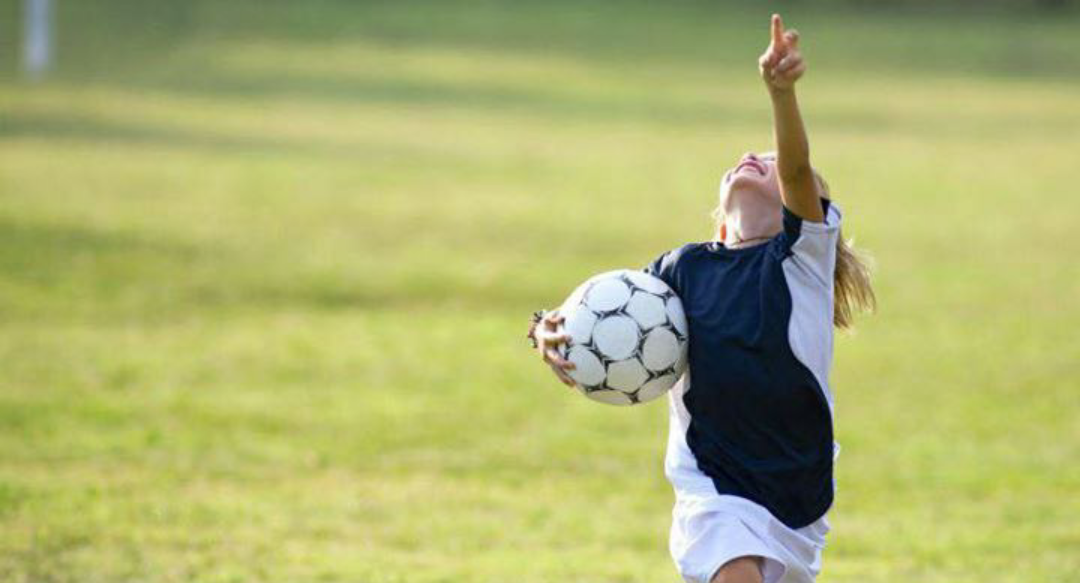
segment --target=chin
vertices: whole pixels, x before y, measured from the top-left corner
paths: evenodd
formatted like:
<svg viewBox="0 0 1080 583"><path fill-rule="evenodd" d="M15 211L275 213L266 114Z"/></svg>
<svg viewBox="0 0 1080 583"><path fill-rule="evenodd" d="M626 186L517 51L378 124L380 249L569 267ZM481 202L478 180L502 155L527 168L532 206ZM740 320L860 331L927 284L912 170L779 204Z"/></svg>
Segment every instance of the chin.
<svg viewBox="0 0 1080 583"><path fill-rule="evenodd" d="M771 175L761 176L741 173L734 176L725 186L722 198L726 200L742 199L767 200L775 199L778 204L781 200L778 186L771 179Z"/></svg>
<svg viewBox="0 0 1080 583"><path fill-rule="evenodd" d="M771 176L767 175L763 176L757 173L741 172L733 175L728 185L729 190L736 188L751 188L766 189L769 185Z"/></svg>

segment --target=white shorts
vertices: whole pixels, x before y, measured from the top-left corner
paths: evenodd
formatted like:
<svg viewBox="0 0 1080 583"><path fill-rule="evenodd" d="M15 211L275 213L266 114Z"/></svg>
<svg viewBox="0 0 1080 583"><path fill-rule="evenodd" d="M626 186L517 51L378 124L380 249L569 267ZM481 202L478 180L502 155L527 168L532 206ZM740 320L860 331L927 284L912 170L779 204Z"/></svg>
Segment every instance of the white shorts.
<svg viewBox="0 0 1080 583"><path fill-rule="evenodd" d="M728 495L712 496L680 496L674 508L670 540L670 551L680 573L687 583L708 583L720 567L731 560L744 556L763 557L763 583L813 583L821 568L821 556L829 526L824 516L808 526L798 529L791 529L778 520L765 508L746 499Z"/></svg>

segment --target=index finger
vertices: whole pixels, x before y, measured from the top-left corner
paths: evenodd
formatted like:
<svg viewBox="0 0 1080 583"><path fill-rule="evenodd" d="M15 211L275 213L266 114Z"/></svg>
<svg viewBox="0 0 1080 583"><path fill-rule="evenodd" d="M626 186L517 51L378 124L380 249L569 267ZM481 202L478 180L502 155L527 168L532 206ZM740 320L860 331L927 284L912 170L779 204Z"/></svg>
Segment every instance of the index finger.
<svg viewBox="0 0 1080 583"><path fill-rule="evenodd" d="M576 369L576 365L572 362L561 357L555 349L549 348L543 352L544 360L550 365L555 366L565 371L568 370L572 370Z"/></svg>
<svg viewBox="0 0 1080 583"><path fill-rule="evenodd" d="M771 21L771 42L777 47L785 46L783 23L779 14L773 14Z"/></svg>

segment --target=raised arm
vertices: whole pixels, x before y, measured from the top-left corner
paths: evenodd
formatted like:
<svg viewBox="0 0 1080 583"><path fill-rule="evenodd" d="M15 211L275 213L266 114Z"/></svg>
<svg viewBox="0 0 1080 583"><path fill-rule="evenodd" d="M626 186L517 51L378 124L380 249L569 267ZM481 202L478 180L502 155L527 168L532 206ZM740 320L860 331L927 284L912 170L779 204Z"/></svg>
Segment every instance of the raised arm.
<svg viewBox="0 0 1080 583"><path fill-rule="evenodd" d="M799 34L794 30L785 31L780 16L773 14L771 24L771 43L759 60L760 71L768 89L773 107L775 136L777 151L777 165L783 202L789 210L805 220L819 222L824 220L818 184L810 162L808 140L793 85L805 73L806 65L798 49Z"/></svg>

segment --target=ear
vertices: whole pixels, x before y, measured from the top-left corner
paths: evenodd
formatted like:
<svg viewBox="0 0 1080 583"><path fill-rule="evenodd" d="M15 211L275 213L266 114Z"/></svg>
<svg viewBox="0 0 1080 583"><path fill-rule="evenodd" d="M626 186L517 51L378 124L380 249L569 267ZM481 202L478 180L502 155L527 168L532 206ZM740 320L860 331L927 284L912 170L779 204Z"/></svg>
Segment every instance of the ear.
<svg viewBox="0 0 1080 583"><path fill-rule="evenodd" d="M721 223L719 229L719 237L721 241L725 241L726 239L726 223Z"/></svg>

